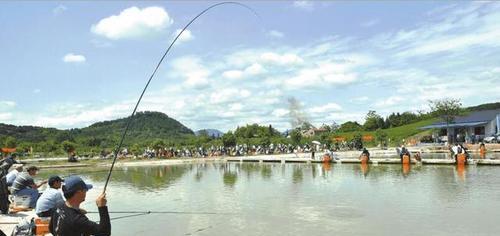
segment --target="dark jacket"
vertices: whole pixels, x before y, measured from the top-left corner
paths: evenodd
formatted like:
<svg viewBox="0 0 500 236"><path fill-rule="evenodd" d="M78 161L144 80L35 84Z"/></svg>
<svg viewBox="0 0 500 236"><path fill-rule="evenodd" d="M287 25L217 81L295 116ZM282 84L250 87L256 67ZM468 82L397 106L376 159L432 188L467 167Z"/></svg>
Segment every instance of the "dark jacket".
<svg viewBox="0 0 500 236"><path fill-rule="evenodd" d="M99 212L100 218L99 224L89 220L80 210L69 207L65 204L60 204L54 212L51 218L49 225L49 231L55 236L79 236L90 235L109 236L111 233L111 226L107 206L97 208Z"/></svg>

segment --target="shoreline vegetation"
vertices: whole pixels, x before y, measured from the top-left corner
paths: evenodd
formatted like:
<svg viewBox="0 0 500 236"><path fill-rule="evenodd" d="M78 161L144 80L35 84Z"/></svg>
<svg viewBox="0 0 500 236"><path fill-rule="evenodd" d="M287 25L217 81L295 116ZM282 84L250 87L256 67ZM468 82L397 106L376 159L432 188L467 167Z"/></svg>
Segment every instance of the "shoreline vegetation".
<svg viewBox="0 0 500 236"><path fill-rule="evenodd" d="M277 153L291 153L314 148L318 151L324 149L339 151L359 150L363 147L372 148L382 148L401 145L412 146L419 144L429 145L436 140L433 134L438 130L422 130L418 128L434 123L452 115L436 108L427 113L421 112L413 112L393 113L384 118L375 111L368 111L363 125L353 121L348 121L342 124L338 124L334 122L315 127L306 120L289 118L297 124L295 128L281 132L270 125L248 124L222 134L208 130L193 131L178 121L161 112L139 112L133 118L132 127L125 139L122 151L137 156L143 155L147 150L154 152L156 156L163 151L172 153L179 151L191 157L201 150L201 156L215 148L219 153L227 154L238 150L238 146L245 146L245 149L260 149L256 153L274 153L279 144L287 152L281 150ZM119 141L128 117L114 120L99 122L84 128L79 128L63 130L30 126L19 126L0 124L0 146L4 148L14 148L21 157L34 158L74 155L82 157L108 156L113 153L115 146ZM455 116L478 110L500 108L500 102L479 105L474 107L462 108L460 101L456 100L430 101L430 105L438 103L450 103ZM322 144L320 149L314 143ZM299 108L295 113L301 113Z"/></svg>
<svg viewBox="0 0 500 236"><path fill-rule="evenodd" d="M261 159L266 160L306 160L319 161L326 152L322 151L315 154L315 159L311 159L311 152L276 154L269 154L265 155L259 154L253 155L231 156L222 156L198 158L182 158L178 157L172 158L143 158L130 155L126 157L119 157L115 166L116 167L132 166L171 165L193 163L218 162L224 162L228 160L241 159L257 160ZM72 168L109 167L112 161L111 157L103 158L97 156L90 158L80 158L78 163L69 163L66 157L38 158L22 158L21 160L30 164L34 164L43 169L66 168ZM449 150L439 146L421 146L419 147L409 147L410 153L435 154L445 154L444 160L451 159ZM390 159L395 158L397 154L396 147L386 148L388 149L370 148L369 149L373 159ZM346 160L351 161L359 157L361 151L340 151L332 153L339 161ZM488 152L495 155L500 152L500 144L488 144ZM478 145L470 145L470 152L475 156L479 154Z"/></svg>

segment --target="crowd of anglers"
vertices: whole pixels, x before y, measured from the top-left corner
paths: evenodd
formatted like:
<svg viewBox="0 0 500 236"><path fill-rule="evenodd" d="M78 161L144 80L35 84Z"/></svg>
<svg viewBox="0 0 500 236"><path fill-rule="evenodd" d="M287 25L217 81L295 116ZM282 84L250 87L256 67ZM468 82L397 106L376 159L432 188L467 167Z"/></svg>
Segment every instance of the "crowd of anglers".
<svg viewBox="0 0 500 236"><path fill-rule="evenodd" d="M0 160L0 214L14 213L18 211L28 211L34 209L37 216L35 220L17 225L11 235L43 235L50 232L54 236L111 235L111 227L109 213L106 205L107 201L105 193L102 193L97 197L96 202L100 218L99 222L93 222L86 217L86 211L80 207L81 203L85 201L87 191L93 188L93 186L84 182L80 177L75 175L69 176L64 179L56 175L51 176L46 180L36 183L34 179L37 175L39 170L36 166L29 166L24 169L24 163L18 161L16 155L12 154ZM27 206L14 204L12 202L16 203L19 199L26 199ZM48 185L44 191L40 194L39 189L46 184ZM0 230L0 236L6 234Z"/></svg>
<svg viewBox="0 0 500 236"><path fill-rule="evenodd" d="M264 145L259 145L237 144L238 145L228 147L224 146L214 146L206 147L202 146L196 147L184 147L178 148L174 147L156 148L147 147L140 155L135 154L131 152L126 148L122 149L118 156L121 157L129 157L129 156L145 158L153 158L157 157L162 158L203 158L208 157L231 156L267 155L280 154L306 153L319 152L327 152L355 150L361 150L363 146L349 142L340 142L329 145L330 144L306 144L302 145L282 144L283 143ZM100 155L102 158L115 156L113 155L115 154L102 151Z"/></svg>

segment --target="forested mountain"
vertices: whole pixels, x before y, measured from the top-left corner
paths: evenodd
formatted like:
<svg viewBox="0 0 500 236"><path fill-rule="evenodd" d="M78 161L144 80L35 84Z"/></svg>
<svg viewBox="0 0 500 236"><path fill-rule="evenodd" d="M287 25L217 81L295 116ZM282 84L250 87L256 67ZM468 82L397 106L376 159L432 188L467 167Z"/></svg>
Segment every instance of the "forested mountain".
<svg viewBox="0 0 500 236"><path fill-rule="evenodd" d="M96 123L84 128L78 129L61 130L53 128L46 128L31 126L17 126L4 124L0 124L0 143L4 144L6 139L15 139L16 143L22 148L30 147L34 146L36 149L44 151L51 151L58 148L57 146L64 141L70 141L83 146L92 147L112 147L117 144L126 125L127 118L122 118L114 120L101 122ZM154 140L160 139L165 140L172 140L194 135L193 131L174 119L169 117L165 114L158 112L139 112L134 116L132 124L125 140L126 145L138 143L150 143Z"/></svg>

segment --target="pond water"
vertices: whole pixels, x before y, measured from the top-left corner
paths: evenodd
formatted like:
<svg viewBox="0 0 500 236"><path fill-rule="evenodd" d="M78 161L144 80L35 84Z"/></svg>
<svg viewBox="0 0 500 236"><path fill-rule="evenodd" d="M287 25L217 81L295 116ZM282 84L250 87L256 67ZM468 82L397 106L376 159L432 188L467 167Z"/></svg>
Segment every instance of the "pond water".
<svg viewBox="0 0 500 236"><path fill-rule="evenodd" d="M362 166L358 164L336 164L330 165L314 164L244 163L207 163L167 166L118 168L113 174L108 190L108 203L110 211L176 211L181 213L171 214L151 214L112 220L112 235L352 235L497 235L500 230L499 218L500 214L500 167L490 166L468 166L462 169L452 166L413 166L409 169L396 165ZM92 211L96 210L94 199L103 187L107 172L102 169L79 169L70 171L75 174L80 173L86 181L95 185L88 193L83 208ZM45 177L55 172L43 170L40 177ZM111 213L112 218L128 215ZM89 214L90 218L97 219L97 214ZM65 171L57 174L65 175L71 172Z"/></svg>

